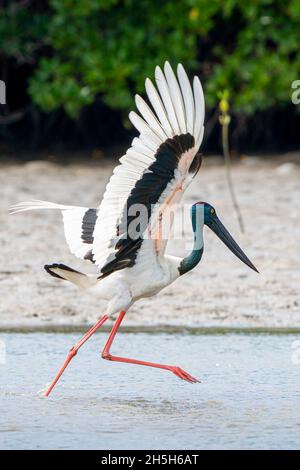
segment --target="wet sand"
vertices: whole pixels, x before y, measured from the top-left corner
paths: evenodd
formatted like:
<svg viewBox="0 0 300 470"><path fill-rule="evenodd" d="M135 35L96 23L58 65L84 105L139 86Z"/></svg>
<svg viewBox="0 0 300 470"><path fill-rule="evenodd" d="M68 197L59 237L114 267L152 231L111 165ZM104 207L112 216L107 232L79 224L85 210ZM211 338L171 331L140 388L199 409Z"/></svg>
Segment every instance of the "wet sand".
<svg viewBox="0 0 300 470"><path fill-rule="evenodd" d="M246 234L241 234L233 211L225 177L225 170L219 159L207 160L185 196L184 203L191 204L198 200L204 200L216 206L219 216L260 271L259 275L251 271L232 255L222 243L209 230L205 230L205 251L201 262L196 269L182 277L155 297L137 302L128 313L124 326L156 327L164 325L182 327L237 327L266 328L271 327L294 328L300 327L300 256L300 166L289 162L293 156L280 159L264 160L257 158L244 158L240 164L234 166L233 176L246 227ZM61 216L57 211L40 211L12 216L8 216L7 209L12 204L26 200L41 199L68 204L97 207L113 168L112 162L99 163L59 165L45 161L36 161L23 164L1 164L0 169L0 227L1 260L0 265L0 327L23 326L79 325L94 322L102 313L105 307L103 300L77 290L73 286L50 277L43 269L43 265L50 262L61 262L86 272L93 272L94 267L87 262L82 262L69 253L64 237ZM169 243L167 252L182 256L187 253L185 241L177 240ZM186 241L191 237L190 223L185 229Z"/></svg>

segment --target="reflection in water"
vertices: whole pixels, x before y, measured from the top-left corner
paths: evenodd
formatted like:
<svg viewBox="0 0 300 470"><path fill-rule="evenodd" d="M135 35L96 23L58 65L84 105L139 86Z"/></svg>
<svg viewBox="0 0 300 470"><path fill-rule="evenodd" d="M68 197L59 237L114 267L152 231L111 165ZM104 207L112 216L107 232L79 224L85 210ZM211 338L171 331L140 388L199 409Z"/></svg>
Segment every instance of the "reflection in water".
<svg viewBox="0 0 300 470"><path fill-rule="evenodd" d="M6 344L6 363L0 366L0 401L1 411L0 434L0 449L76 448L117 449L158 448L170 449L237 448L299 448L300 437L299 384L300 367L292 363L292 343L300 337L295 334L281 335L256 333L208 334L204 335L128 333L118 335L113 352L126 356L178 365L201 380L201 384L190 384L182 381L169 372L126 364L111 363L101 359L100 353L107 335L99 332L80 350L50 398L44 398L39 391L52 379L70 347L81 334L77 333L0 333L0 339Z"/></svg>

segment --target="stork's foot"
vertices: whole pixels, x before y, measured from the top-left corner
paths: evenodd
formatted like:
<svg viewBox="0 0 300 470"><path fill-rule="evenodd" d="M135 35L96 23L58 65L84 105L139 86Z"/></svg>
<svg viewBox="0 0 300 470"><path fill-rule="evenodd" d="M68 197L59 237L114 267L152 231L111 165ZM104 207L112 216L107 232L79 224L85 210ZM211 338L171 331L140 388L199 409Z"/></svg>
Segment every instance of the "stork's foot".
<svg viewBox="0 0 300 470"><path fill-rule="evenodd" d="M170 367L170 369L169 370L175 374L177 376L183 380L184 380L190 383L199 383L200 381L192 376L182 369L178 367L174 366L176 367Z"/></svg>

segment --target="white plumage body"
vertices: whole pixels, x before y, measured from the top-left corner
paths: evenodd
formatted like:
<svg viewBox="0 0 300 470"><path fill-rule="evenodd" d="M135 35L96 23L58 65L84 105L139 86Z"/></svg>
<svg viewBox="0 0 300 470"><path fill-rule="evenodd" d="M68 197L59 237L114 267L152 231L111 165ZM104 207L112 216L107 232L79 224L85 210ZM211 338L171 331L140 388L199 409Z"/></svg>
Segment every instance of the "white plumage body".
<svg viewBox="0 0 300 470"><path fill-rule="evenodd" d="M122 310L128 310L133 303L142 298L151 297L155 295L176 280L179 276L178 266L181 260L180 258L174 257L166 254L162 259L150 266L148 272L141 268L139 264L131 268L125 268L124 270L113 273L108 277L88 287L90 293L100 297L108 301L106 314L112 317L117 314Z"/></svg>

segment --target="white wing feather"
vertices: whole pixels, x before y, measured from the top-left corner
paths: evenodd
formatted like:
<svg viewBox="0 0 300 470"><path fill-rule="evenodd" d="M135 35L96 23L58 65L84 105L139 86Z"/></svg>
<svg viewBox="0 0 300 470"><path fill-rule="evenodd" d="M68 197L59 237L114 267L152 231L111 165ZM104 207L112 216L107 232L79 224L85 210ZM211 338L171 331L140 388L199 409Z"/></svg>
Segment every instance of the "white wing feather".
<svg viewBox="0 0 300 470"><path fill-rule="evenodd" d="M167 137L167 136L162 127L148 105L147 104L139 95L135 95L135 100L137 108L146 121L153 132L164 141Z"/></svg>
<svg viewBox="0 0 300 470"><path fill-rule="evenodd" d="M145 82L145 87L147 95L152 106L157 115L163 129L167 136L172 135L172 129L169 121L167 117L166 111L158 92L157 91L155 87L149 78L147 78Z"/></svg>
<svg viewBox="0 0 300 470"><path fill-rule="evenodd" d="M184 101L185 112L186 118L186 124L187 130L192 136L194 133L194 120L195 116L194 115L195 111L194 100L192 89L188 78L183 66L179 63L177 70L178 77Z"/></svg>
<svg viewBox="0 0 300 470"><path fill-rule="evenodd" d="M82 223L84 215L90 209L85 207L58 204L46 201L37 200L33 201L23 202L15 205L10 208L10 214L14 214L27 211L43 209L53 209L61 211L63 219L65 237L70 249L71 253L78 257L83 259L87 253L91 249L91 245L84 242L81 237L82 231Z"/></svg>
<svg viewBox="0 0 300 470"><path fill-rule="evenodd" d="M173 136L180 133L180 131L177 120L171 97L169 88L165 77L162 71L158 65L155 70L155 75L156 83L164 104L167 113L168 119L171 125L173 132L171 136Z"/></svg>
<svg viewBox="0 0 300 470"><path fill-rule="evenodd" d="M193 81L193 85L195 101L195 112L194 135L196 143L199 147L200 143L202 130L204 121L205 104L203 90L199 78L196 76Z"/></svg>
<svg viewBox="0 0 300 470"><path fill-rule="evenodd" d="M179 127L180 133L186 133L186 120L183 101L181 92L179 87L178 82L172 69L169 63L170 62L166 62L164 66L164 70L170 93L171 98L177 119Z"/></svg>

